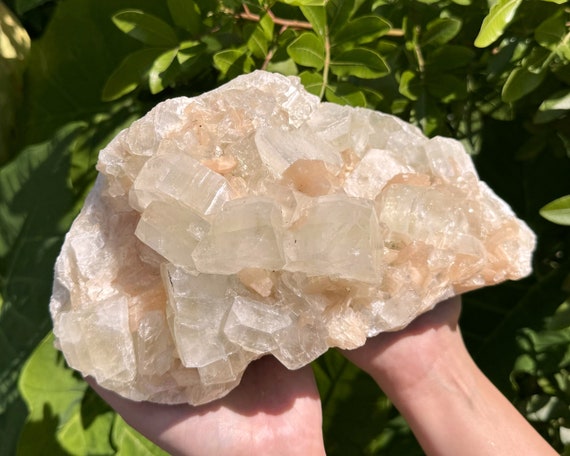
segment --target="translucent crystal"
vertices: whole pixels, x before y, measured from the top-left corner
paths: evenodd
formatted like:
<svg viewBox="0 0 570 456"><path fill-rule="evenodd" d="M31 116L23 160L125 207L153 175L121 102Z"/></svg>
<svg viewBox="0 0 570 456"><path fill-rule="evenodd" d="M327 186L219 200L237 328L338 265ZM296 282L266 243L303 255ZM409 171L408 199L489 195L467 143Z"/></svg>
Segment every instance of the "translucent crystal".
<svg viewBox="0 0 570 456"><path fill-rule="evenodd" d="M298 129L289 131L278 128L265 128L259 130L255 137L255 141L258 152L264 164L275 176L280 177L287 168L296 161L302 159L321 159L330 163L340 165L341 161L340 150L336 150L331 144L323 141L320 137L310 130L304 129Z"/></svg>
<svg viewBox="0 0 570 456"><path fill-rule="evenodd" d="M197 276L187 273L181 269L171 266L164 266L163 271L167 280L167 289L169 293L169 305L167 312L173 337L175 341L180 360L185 367L201 367L226 358L239 349L220 333L227 314L231 307L232 301L226 297L225 291L231 286L228 276L207 275L203 274ZM190 290L198 290L195 294L187 291Z"/></svg>
<svg viewBox="0 0 570 456"><path fill-rule="evenodd" d="M236 297L224 325L223 332L231 341L251 352L262 354L267 353L274 349L277 345L273 335L277 331L290 325L291 320L286 309L281 309L275 306L271 306L266 303L242 297Z"/></svg>
<svg viewBox="0 0 570 456"><path fill-rule="evenodd" d="M372 200L376 197L389 181L395 176L412 172L412 168L402 163L397 154L390 151L377 149L369 149L349 176L346 179L344 183L344 189L350 196L365 198Z"/></svg>
<svg viewBox="0 0 570 456"><path fill-rule="evenodd" d="M72 352L79 348L82 352L75 352L78 359L88 364L87 369L95 376L103 382L113 385L118 385L132 381L136 376L135 368L136 364L134 354L133 343L129 329L128 314L128 304L125 299L118 302L104 302L96 309L84 309L74 314L62 314L59 323L61 330L59 339L63 350L67 352L67 345ZM86 342L77 344L77 341L82 339Z"/></svg>
<svg viewBox="0 0 570 456"><path fill-rule="evenodd" d="M364 199L352 198L340 194L320 197L311 200L310 205L284 235L284 243L286 262L284 269L290 271L302 271L310 275L334 276L346 278L360 279L375 282L379 277L379 257L382 253L380 228L372 202Z"/></svg>
<svg viewBox="0 0 570 456"><path fill-rule="evenodd" d="M226 179L208 168L170 143L167 151L156 155L149 159L142 168L134 182L130 194L129 202L133 208L142 211L153 201L177 201L193 209L204 216L215 211L221 207L223 203L231 199L231 190Z"/></svg>
<svg viewBox="0 0 570 456"><path fill-rule="evenodd" d="M264 197L251 197L233 200L224 205L221 211L211 217L211 229L194 249L193 258L199 272L215 274L234 274L245 268L256 267L268 269L281 269L284 263L281 251L282 223L281 212L274 202Z"/></svg>
<svg viewBox="0 0 570 456"><path fill-rule="evenodd" d="M263 355L273 355L291 370L305 366L333 346L350 349L363 345L367 337L402 328L443 299L476 288L528 275L535 236L478 176L472 162L459 142L448 138L426 138L418 128L386 113L325 103L304 90L299 79L259 71L239 77L215 90L197 97L166 100L122 132L99 154L97 182L66 238L56 264L53 294L50 304L56 343L72 367L95 377L100 384L130 398L167 403L204 403L220 398L236 387L249 363Z"/></svg>
<svg viewBox="0 0 570 456"><path fill-rule="evenodd" d="M144 243L172 263L186 267L191 270L195 269L192 254L199 242L205 235L209 228L208 222L191 209L174 201L166 202L154 201L143 211L134 234Z"/></svg>

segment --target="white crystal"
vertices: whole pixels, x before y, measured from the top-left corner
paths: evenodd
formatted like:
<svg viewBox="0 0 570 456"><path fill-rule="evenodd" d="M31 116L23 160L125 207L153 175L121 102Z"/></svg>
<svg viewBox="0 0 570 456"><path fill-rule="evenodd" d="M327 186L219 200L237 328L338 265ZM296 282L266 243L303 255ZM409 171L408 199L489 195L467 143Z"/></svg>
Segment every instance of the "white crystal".
<svg viewBox="0 0 570 456"><path fill-rule="evenodd" d="M301 271L313 276L330 276L375 282L379 279L379 257L382 252L380 227L372 202L368 200L348 197L342 194L322 196L312 199L309 206L304 210L302 215L284 234L284 243L286 262L284 269L290 271Z"/></svg>
<svg viewBox="0 0 570 456"><path fill-rule="evenodd" d="M208 168L170 143L167 152L160 153L150 158L141 169L133 184L130 194L129 203L135 210L142 211L154 201L177 201L193 209L203 216L216 211L224 202L231 200L231 189L226 179Z"/></svg>
<svg viewBox="0 0 570 456"><path fill-rule="evenodd" d="M59 323L61 330L59 339L62 349L66 352L68 345L72 352L79 348L83 353L77 353L78 359L86 364L86 368L95 376L103 382L112 385L119 385L133 381L136 374L134 369L136 365L132 340L129 329L128 303L124 298L123 300L102 302L97 309L84 309L75 314L67 313L62 314Z"/></svg>
<svg viewBox="0 0 570 456"><path fill-rule="evenodd" d="M275 332L291 325L292 321L288 314L287 309L283 309L278 306L271 306L266 303L255 300L242 297L235 297L232 306L224 325L223 332L231 341L249 351L260 354L265 354L272 351L277 347L277 343L274 337Z"/></svg>
<svg viewBox="0 0 570 456"><path fill-rule="evenodd" d="M135 231L136 237L173 264L184 266L191 270L195 269L192 254L200 241L209 229L209 223L203 218L191 209L175 201L164 202L160 201L153 201L142 213Z"/></svg>
<svg viewBox="0 0 570 456"><path fill-rule="evenodd" d="M398 154L387 150L373 149L369 149L351 173L346 179L343 186L346 193L352 196L374 200L376 197L391 179L400 174L404 174L413 172L413 168L402 163L398 158Z"/></svg>
<svg viewBox="0 0 570 456"><path fill-rule="evenodd" d="M281 177L284 171L292 164L298 160L305 159L320 159L333 164L340 165L342 162L340 154L341 150L337 150L329 143L325 142L316 134L310 130L301 128L293 130L284 130L280 128L262 128L256 133L255 140L258 152L263 162L273 175L277 177Z"/></svg>
<svg viewBox="0 0 570 456"><path fill-rule="evenodd" d="M222 274L236 274L242 269L254 267L266 269L281 269L284 263L282 251L282 227L283 223L280 210L274 202L268 198L255 196L233 200L225 204L221 210L211 217L211 228L194 250L193 259L198 271L203 273Z"/></svg>
<svg viewBox="0 0 570 456"><path fill-rule="evenodd" d="M444 298L472 289L528 275L535 236L479 178L471 160L457 140L425 137L418 128L395 117L370 110L322 103L303 89L298 78L259 72L239 77L214 91L192 98L166 100L122 132L99 155L97 182L66 238L56 264L53 295L50 304L57 346L63 351L69 364L108 388L134 400L200 404L222 397L238 384L249 362L269 353L293 370L305 366L333 346L353 349L380 332L400 329Z"/></svg>

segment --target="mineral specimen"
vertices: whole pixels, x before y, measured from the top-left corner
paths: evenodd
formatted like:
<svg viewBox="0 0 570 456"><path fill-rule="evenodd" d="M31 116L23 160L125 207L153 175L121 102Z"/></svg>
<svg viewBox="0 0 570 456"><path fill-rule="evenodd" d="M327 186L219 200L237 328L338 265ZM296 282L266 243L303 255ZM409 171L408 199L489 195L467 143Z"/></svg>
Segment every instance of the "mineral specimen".
<svg viewBox="0 0 570 456"><path fill-rule="evenodd" d="M303 89L298 79L257 71L196 98L176 98L162 103L119 135L100 153L97 182L66 238L57 262L51 310L57 344L72 367L95 378L102 385L134 400L200 404L219 398L236 386L250 361L270 353L292 370L307 364L332 347L351 349L363 345L367 337L400 328L447 297L478 287L528 275L535 236L485 184L479 181L471 160L458 141L439 137L429 140L415 127L392 116L370 110L323 103Z"/></svg>

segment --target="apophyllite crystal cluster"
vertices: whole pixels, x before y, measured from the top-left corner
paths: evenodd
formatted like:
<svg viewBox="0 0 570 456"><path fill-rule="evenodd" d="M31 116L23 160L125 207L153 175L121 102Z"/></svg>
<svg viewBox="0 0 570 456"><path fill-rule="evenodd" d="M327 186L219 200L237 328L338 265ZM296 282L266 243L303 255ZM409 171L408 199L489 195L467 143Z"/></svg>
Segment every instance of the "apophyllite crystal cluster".
<svg viewBox="0 0 570 456"><path fill-rule="evenodd" d="M134 400L200 404L219 398L236 386L250 361L270 353L292 370L308 364L331 347L354 348L380 332L399 329L443 299L470 289L528 275L535 239L531 231L478 177L471 160L458 141L439 137L428 139L414 126L380 112L325 103L305 91L297 78L257 71L196 98L176 98L162 103L117 136L100 154L96 184L66 238L57 262L51 310L57 344L72 367L95 378L102 385Z"/></svg>

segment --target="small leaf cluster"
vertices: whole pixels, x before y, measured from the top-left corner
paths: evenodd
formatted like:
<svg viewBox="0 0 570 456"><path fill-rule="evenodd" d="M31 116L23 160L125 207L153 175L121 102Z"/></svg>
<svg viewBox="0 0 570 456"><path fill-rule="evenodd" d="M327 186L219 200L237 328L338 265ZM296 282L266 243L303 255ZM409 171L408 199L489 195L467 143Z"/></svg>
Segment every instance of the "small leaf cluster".
<svg viewBox="0 0 570 456"><path fill-rule="evenodd" d="M527 158L537 155L550 144L557 153L567 154L570 135L567 116L570 106L570 11L565 0L544 0L529 2L518 0L499 0L493 6L484 20L474 43L478 47L493 46L493 57L489 58L488 75L502 82L501 101L513 107L507 115L499 110L497 118L513 118L515 108L528 115L528 124L534 135L520 150L520 158ZM549 221L563 225L570 225L570 196L563 196L540 208L540 214ZM497 101L492 101L491 105L497 105Z"/></svg>
<svg viewBox="0 0 570 456"><path fill-rule="evenodd" d="M515 403L519 409L552 444L556 448L562 451L570 444L570 297L556 311L546 322L543 328L538 331L526 329L521 332L518 338L518 343L522 353L517 359L510 379L517 394ZM567 291L570 291L570 276L568 276Z"/></svg>
<svg viewBox="0 0 570 456"><path fill-rule="evenodd" d="M487 78L492 81L496 80L501 88L500 101L488 98L489 105L482 108L498 118L511 119L516 115L522 113L526 115L535 135L534 141L521 150L521 156L526 157L538 154L547 144L557 143L556 149L562 150L566 148L565 143L569 140L568 130L564 125L570 101L570 30L569 26L570 12L564 0L539 0L522 2L522 0L498 0L485 18L474 44L479 47L491 47L491 54L488 59ZM500 103L509 106L509 110L495 109Z"/></svg>
<svg viewBox="0 0 570 456"><path fill-rule="evenodd" d="M169 86L181 82L179 78L182 74L187 80L203 71L207 71L211 63L208 55L209 45L204 38L212 30L208 27L209 17L213 12L212 7L216 7L216 2L188 0L168 0L169 23L152 14L139 9L127 9L119 11L113 15L112 19L117 28L130 37L142 43L145 46L127 55L109 77L102 91L102 100L111 101L121 97L137 89L144 81L148 81L148 88L152 94L157 94Z"/></svg>
<svg viewBox="0 0 570 456"><path fill-rule="evenodd" d="M480 131L483 113L502 120L512 119L519 104L524 112L536 100L532 93L540 92L540 105L536 106L531 121L549 137L552 122L565 117L568 103L569 53L568 11L559 0L497 1L485 18L478 6L467 0L405 0L398 2L371 0L295 0L219 1L215 2L168 0L169 17L162 19L140 10L121 10L112 17L121 31L143 43L144 47L126 56L102 89L104 100L116 99L145 84L153 95L169 87L180 87L215 68L219 84L256 68L299 76L307 89L324 100L393 112L421 126L428 135L445 134L461 138L470 151L477 152L481 142ZM537 153L541 142L535 139L520 154Z"/></svg>

